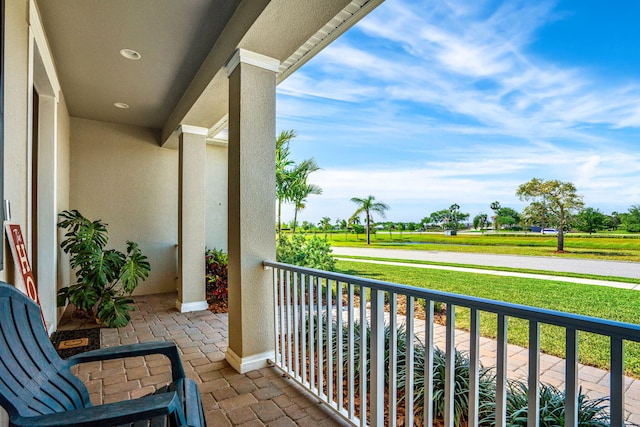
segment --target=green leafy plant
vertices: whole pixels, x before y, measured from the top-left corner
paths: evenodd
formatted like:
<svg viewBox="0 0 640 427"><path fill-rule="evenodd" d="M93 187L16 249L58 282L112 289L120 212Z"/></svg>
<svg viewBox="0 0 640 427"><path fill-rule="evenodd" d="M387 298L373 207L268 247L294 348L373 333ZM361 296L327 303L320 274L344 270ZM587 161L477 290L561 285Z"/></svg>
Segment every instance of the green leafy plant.
<svg viewBox="0 0 640 427"><path fill-rule="evenodd" d="M565 392L551 385L542 383L539 390L540 396L539 427L548 427L564 425L565 409ZM578 427L610 427L610 417L607 411L606 398L590 399L582 393L580 388L578 399ZM527 426L528 406L528 388L525 382L519 381L509 382L507 397L507 412L509 426ZM484 421L490 425L496 425L492 415Z"/></svg>
<svg viewBox="0 0 640 427"><path fill-rule="evenodd" d="M75 273L76 283L60 289L57 298L57 306L64 306L69 302L75 306L76 310L95 317L99 322L109 327L121 327L128 324L133 301L130 297L140 281L144 281L149 275L150 265L146 256L142 254L137 243L127 240L126 254L114 249L104 249L108 242L107 224L100 220L92 221L86 218L77 210L64 211L59 215L61 219L57 226L66 230L65 239L61 244L61 248L70 255L70 264Z"/></svg>
<svg viewBox="0 0 640 427"><path fill-rule="evenodd" d="M221 250L214 249L206 250L205 260L206 258L206 272L205 276L206 282L206 289L207 299L224 302L226 303L228 299L228 255Z"/></svg>
<svg viewBox="0 0 640 427"><path fill-rule="evenodd" d="M295 234L289 238L283 234L279 239L276 250L276 257L277 261L300 266L319 269L332 272L335 268L335 261L331 254L331 248L327 240L315 236L307 240L303 235Z"/></svg>

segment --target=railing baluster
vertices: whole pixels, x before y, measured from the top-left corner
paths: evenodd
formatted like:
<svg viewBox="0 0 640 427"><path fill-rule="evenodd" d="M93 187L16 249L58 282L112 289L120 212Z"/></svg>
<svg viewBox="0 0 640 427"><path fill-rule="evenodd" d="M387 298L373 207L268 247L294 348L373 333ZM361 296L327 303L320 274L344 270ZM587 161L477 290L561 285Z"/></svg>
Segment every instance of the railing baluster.
<svg viewBox="0 0 640 427"><path fill-rule="evenodd" d="M286 371L285 351L286 345L285 341L286 335L285 315L284 290L284 270L280 270L279 273L280 277L279 284L280 291L279 295L280 299L280 320L281 318L280 327L280 367Z"/></svg>
<svg viewBox="0 0 640 427"><path fill-rule="evenodd" d="M291 295L292 290L291 287L291 277L293 273L288 271L285 275L285 294L286 336L287 350L286 357L286 361L287 373L293 376L292 349L292 318Z"/></svg>
<svg viewBox="0 0 640 427"><path fill-rule="evenodd" d="M540 397L539 385L540 379L540 323L535 321L529 321L529 349L528 388L528 408L532 408L528 412L528 425L535 426L539 425Z"/></svg>
<svg viewBox="0 0 640 427"><path fill-rule="evenodd" d="M406 299L406 360L405 403L405 426L414 426L414 373L415 369L414 350L414 297L408 296Z"/></svg>
<svg viewBox="0 0 640 427"><path fill-rule="evenodd" d="M384 374L384 351L385 347L384 326L384 292L380 290L371 290L371 373L371 388L370 392L371 398L371 414L370 425L375 427L384 425L384 391L385 387Z"/></svg>
<svg viewBox="0 0 640 427"><path fill-rule="evenodd" d="M279 341L280 322L279 315L279 306L278 283L278 273L279 269L275 268L272 268L273 289L274 313L274 325L275 329L274 340L274 346L275 350L274 361L276 365L281 366L280 356Z"/></svg>
<svg viewBox="0 0 640 427"><path fill-rule="evenodd" d="M348 343L348 394L349 398L348 403L348 417L351 421L355 419L355 409L354 405L355 387L355 336L354 325L355 321L354 314L354 284L348 283Z"/></svg>
<svg viewBox="0 0 640 427"><path fill-rule="evenodd" d="M344 342L343 335L343 322L344 322L342 310L342 303L343 289L341 281L336 281L336 360L336 365L337 377L336 384L337 388L336 395L336 406L339 411L343 412L343 396L344 388L343 384L344 378L344 365L343 346Z"/></svg>
<svg viewBox="0 0 640 427"><path fill-rule="evenodd" d="M506 394L507 379L507 317L503 314L498 314L498 320L497 343L497 357L496 380L496 426L506 427L506 403L507 393Z"/></svg>
<svg viewBox="0 0 640 427"><path fill-rule="evenodd" d="M316 390L316 382L315 355L315 324L317 320L315 313L314 295L315 291L315 284L317 280L316 275L309 278L309 288L308 292L309 298L309 306L308 310L309 314L309 327L308 332L309 352L310 386L310 390Z"/></svg>
<svg viewBox="0 0 640 427"><path fill-rule="evenodd" d="M324 393L324 365L323 342L324 324L322 310L322 305L323 301L322 294L322 278L317 278L316 287L317 293L317 297L316 301L317 305L317 351L318 373L317 377L318 391L320 397L322 400Z"/></svg>
<svg viewBox="0 0 640 427"><path fill-rule="evenodd" d="M299 283L298 279L299 275L298 273L293 273L293 329L294 369L294 377L299 378L301 377L300 368L300 357L299 359L300 351L299 335L300 325L299 318L300 312L298 304L298 289Z"/></svg>
<svg viewBox="0 0 640 427"><path fill-rule="evenodd" d="M451 304L446 304L446 337L445 368L445 407L444 422L445 426L454 427L454 410L455 376L455 307Z"/></svg>
<svg viewBox="0 0 640 427"><path fill-rule="evenodd" d="M389 355L389 386L389 404L388 408L389 414L389 423L391 427L396 427L397 411L397 354L398 350L397 311L397 294L389 291L389 316L390 332Z"/></svg>
<svg viewBox="0 0 640 427"><path fill-rule="evenodd" d="M480 363L479 359L480 327L480 312L476 309L470 309L470 338L469 346L470 350L469 355L470 359L469 380L469 414L468 427L478 427L479 421L479 385Z"/></svg>
<svg viewBox="0 0 640 427"><path fill-rule="evenodd" d="M307 355L307 339L306 341L307 332L306 328L309 328L309 314L307 310L307 303L308 297L306 283L309 277L305 274L301 274L300 279L301 301L300 299L301 319L302 324L307 327L300 327L301 349L301 355L300 357L302 364L301 368L302 374L301 382L308 386L308 364L306 359Z"/></svg>
<svg viewBox="0 0 640 427"><path fill-rule="evenodd" d="M425 309L426 309L425 320L425 363L424 372L425 376L424 381L425 390L424 409L424 421L423 425L427 427L432 427L433 423L433 401L434 361L434 300L426 300Z"/></svg>
<svg viewBox="0 0 640 427"><path fill-rule="evenodd" d="M332 289L331 281L327 279L326 284L326 297L327 303L326 307L327 317L326 352L327 364L327 402L330 403L334 401L333 388L333 314Z"/></svg>
<svg viewBox="0 0 640 427"><path fill-rule="evenodd" d="M610 346L610 405L611 427L620 427L624 426L625 404L624 355L624 343L622 339L617 337L611 337Z"/></svg>
<svg viewBox="0 0 640 427"><path fill-rule="evenodd" d="M367 300L366 294L367 290L364 286L360 286L360 405L361 409L360 414L360 425L365 427L368 423L366 414L367 408L367 364L367 353L368 341L366 332L367 328L366 308Z"/></svg>
<svg viewBox="0 0 640 427"><path fill-rule="evenodd" d="M570 427L577 427L578 423L578 385L577 381L578 375L578 366L577 362L578 352L578 339L576 330L572 328L566 328L566 349L565 372L565 426Z"/></svg>

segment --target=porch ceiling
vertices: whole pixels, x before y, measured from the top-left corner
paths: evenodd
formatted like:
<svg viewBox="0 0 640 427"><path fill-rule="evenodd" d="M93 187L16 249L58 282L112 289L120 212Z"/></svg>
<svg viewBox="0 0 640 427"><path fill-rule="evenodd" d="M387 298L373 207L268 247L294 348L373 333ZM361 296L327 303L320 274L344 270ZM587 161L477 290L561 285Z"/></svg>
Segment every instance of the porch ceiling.
<svg viewBox="0 0 640 427"><path fill-rule="evenodd" d="M54 0L36 0L66 102L71 116L101 121L139 126L158 130L159 144L171 146L171 136L180 123L210 128L223 122L228 108L227 82L224 65L236 48L242 48L278 59L283 64L279 73L280 81L384 0L192 0L186 1L164 0ZM133 49L141 54L141 59L133 61L120 56L120 49ZM118 102L127 103L131 108L119 109L113 105Z"/></svg>

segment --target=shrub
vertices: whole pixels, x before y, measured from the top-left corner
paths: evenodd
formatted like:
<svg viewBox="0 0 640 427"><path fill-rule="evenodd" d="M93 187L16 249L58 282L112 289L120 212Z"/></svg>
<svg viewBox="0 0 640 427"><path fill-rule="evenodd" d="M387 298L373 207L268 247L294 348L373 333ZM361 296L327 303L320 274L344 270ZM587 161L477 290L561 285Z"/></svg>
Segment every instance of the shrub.
<svg viewBox="0 0 640 427"><path fill-rule="evenodd" d="M468 404L470 359L463 353L455 350L454 422L456 427L465 425L468 415ZM425 348L418 338L414 337L414 415L417 420L423 418L425 389L424 382ZM433 384L433 398L434 420L444 418L445 398L444 392L445 384L445 352L436 347L434 351ZM481 366L479 378L480 417L489 417L491 412L495 407L494 399L495 393L495 376L491 370ZM406 356L407 333L404 325L398 325L397 330L397 389L399 393L399 405L404 399L404 391L406 383ZM351 356L354 361L355 372L359 372L364 369L368 378L370 373L370 352L366 360L366 365L362 366L360 358L361 344L360 336L362 324L355 320L353 329L355 338L353 342L354 350ZM384 373L387 384L390 362L391 326L385 323L384 332L385 349L384 354ZM343 353L348 355L348 328L344 324L342 331ZM337 325L335 319L332 325L333 333L332 351L334 358L337 347ZM365 342L368 344L371 333L369 322L365 323ZM317 340L318 317L314 316L313 338ZM326 328L322 329L322 343L326 340ZM344 370L348 369L348 358L344 359ZM326 314L320 320L322 324L326 326ZM307 317L305 330L308 335L309 322Z"/></svg>
<svg viewBox="0 0 640 427"><path fill-rule="evenodd" d="M220 251L214 248L206 251L206 273L205 277L206 283L206 290L207 300L212 300L216 301L227 302L228 298L228 255L221 250Z"/></svg>
<svg viewBox="0 0 640 427"><path fill-rule="evenodd" d="M565 392L547 384L540 384L540 404L539 427L548 427L564 425L565 405ZM582 393L580 388L578 400L578 427L610 427L610 418L606 410L606 398L590 399ZM527 426L528 406L528 388L525 382L519 381L510 382L507 394L507 407L508 425L513 426ZM495 421L492 417L486 420L491 425L495 425Z"/></svg>
<svg viewBox="0 0 640 427"><path fill-rule="evenodd" d="M456 349L454 360L454 426L459 427L467 425L469 409L470 358L466 354ZM564 392L548 384L540 384L540 427L562 426L564 422ZM483 426L495 426L495 407L496 379L492 369L480 365L479 378L479 424ZM509 382L507 393L507 414L509 426L527 426L528 404L528 391L526 383L519 381ZM607 399L590 399L579 391L578 410L578 427L609 427L610 420L605 403ZM436 422L444 418L445 406L445 373L446 353L435 346L433 356L433 417ZM414 337L414 418L420 421L424 415L425 377L424 372L426 348L418 339ZM406 352L407 336L404 324L397 327L397 356L398 376L397 389L400 405L404 399L404 391L406 384ZM361 342L360 337L361 323L355 320L354 325L353 358L356 373L365 370L368 378L370 374L370 355L369 350L365 366L361 365L360 354ZM387 385L389 372L391 332L390 325L385 324L384 335L385 346L384 355L384 373ZM343 354L348 354L348 329L345 324L342 329ZM332 352L334 360L337 347L337 324L335 319L332 325L333 333ZM318 318L314 315L312 336L317 347ZM368 345L371 332L369 324L365 323L365 341ZM322 328L322 343L326 342L327 328ZM321 324L326 325L327 319L325 314L320 320ZM344 358L344 370L348 368L349 360ZM308 336L309 320L307 316L305 329ZM360 380L356 374L356 384Z"/></svg>
<svg viewBox="0 0 640 427"><path fill-rule="evenodd" d="M466 425L469 411L470 360L468 356L456 349L454 360L454 425L458 427ZM443 419L445 411L445 373L446 353L435 346L433 356L433 420ZM425 383L424 385L425 347L419 342L415 345L414 362L414 415L416 419L422 419L424 412ZM495 376L491 369L485 368L481 364L479 375L479 413L481 418L488 416L495 406L494 400L495 392ZM405 372L404 359L399 378L398 389L405 387Z"/></svg>
<svg viewBox="0 0 640 427"><path fill-rule="evenodd" d="M276 248L276 257L277 261L289 264L329 271L334 271L335 267L335 261L331 255L331 251L330 244L325 239L315 236L307 240L303 235L295 234L290 238L285 235L281 235Z"/></svg>

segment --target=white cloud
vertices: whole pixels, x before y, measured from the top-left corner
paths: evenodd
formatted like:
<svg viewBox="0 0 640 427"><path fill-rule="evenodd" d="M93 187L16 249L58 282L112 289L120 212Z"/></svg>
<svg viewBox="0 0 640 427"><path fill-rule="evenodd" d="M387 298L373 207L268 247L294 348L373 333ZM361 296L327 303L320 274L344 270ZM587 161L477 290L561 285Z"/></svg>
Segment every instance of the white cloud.
<svg viewBox="0 0 640 427"><path fill-rule="evenodd" d="M325 190L321 197L311 198L301 217L349 216L351 197L371 194L393 206L400 205L413 212L435 210L457 200L487 211L486 201L501 200L506 205L519 205L514 188L535 176L574 182L589 206L625 211L628 206L640 202L640 188L637 184L640 156L635 153L637 143L628 136L629 128L638 135L640 126L640 80L622 82L600 77L592 70L553 63L531 51L540 28L561 18L554 10L555 2L510 1L495 7L493 2L396 0L387 2L357 25L357 29L338 40L279 86L278 112L280 121L299 130L303 126L318 151L331 151L334 163L321 164L324 169L311 179Z"/></svg>

